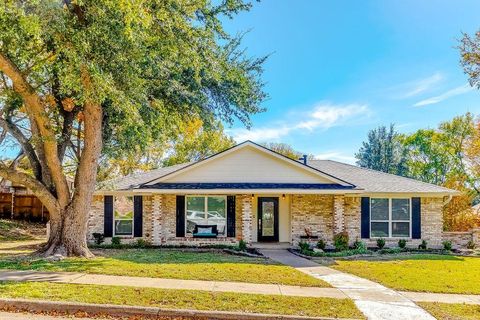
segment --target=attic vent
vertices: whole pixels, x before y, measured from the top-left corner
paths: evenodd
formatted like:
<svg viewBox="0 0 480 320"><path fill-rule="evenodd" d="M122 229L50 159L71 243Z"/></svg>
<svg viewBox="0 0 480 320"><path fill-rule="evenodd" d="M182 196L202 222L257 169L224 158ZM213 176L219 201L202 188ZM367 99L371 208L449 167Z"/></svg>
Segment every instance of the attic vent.
<svg viewBox="0 0 480 320"><path fill-rule="evenodd" d="M305 166L306 164L307 166L307 155L304 154L301 158L298 159L301 160Z"/></svg>

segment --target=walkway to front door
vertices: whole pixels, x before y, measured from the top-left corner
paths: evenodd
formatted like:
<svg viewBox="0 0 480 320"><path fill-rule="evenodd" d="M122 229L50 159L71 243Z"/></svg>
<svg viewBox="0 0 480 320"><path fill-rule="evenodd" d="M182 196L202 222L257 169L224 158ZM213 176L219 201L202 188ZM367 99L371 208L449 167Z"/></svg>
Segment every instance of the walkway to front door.
<svg viewBox="0 0 480 320"><path fill-rule="evenodd" d="M301 271L326 282L339 289L355 302L356 305L359 309L368 319L377 320L435 320L435 318L418 306L412 301L401 294L372 281L338 271L327 267L321 266L311 261L295 255L286 250L261 250L261 253L270 258L283 264L289 265Z"/></svg>

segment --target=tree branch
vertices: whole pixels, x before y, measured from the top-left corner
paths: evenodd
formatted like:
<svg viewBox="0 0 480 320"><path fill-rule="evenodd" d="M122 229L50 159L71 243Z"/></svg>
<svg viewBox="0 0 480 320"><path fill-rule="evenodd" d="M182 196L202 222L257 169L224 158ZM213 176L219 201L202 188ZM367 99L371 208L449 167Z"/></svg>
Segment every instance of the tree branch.
<svg viewBox="0 0 480 320"><path fill-rule="evenodd" d="M14 90L23 98L27 111L37 126L45 151L45 157L46 163L49 168L53 180L60 204L64 207L68 205L70 197L70 193L68 185L61 163L59 159L55 134L50 125L50 122L46 114L43 103L41 99L32 87L27 81L21 72L11 60L0 51L0 70L4 72L12 81Z"/></svg>
<svg viewBox="0 0 480 320"><path fill-rule="evenodd" d="M58 212L60 209L60 205L57 200L44 185L29 175L15 170L8 167L4 164L0 162L0 177L13 182L24 186L31 190L35 196L37 196L40 200L51 213Z"/></svg>
<svg viewBox="0 0 480 320"><path fill-rule="evenodd" d="M37 180L41 180L42 176L42 172L40 163L34 149L29 140L21 131L15 124L8 119L4 119L0 117L0 126L14 138L21 146L23 151L29 160L31 166L34 173L34 175Z"/></svg>

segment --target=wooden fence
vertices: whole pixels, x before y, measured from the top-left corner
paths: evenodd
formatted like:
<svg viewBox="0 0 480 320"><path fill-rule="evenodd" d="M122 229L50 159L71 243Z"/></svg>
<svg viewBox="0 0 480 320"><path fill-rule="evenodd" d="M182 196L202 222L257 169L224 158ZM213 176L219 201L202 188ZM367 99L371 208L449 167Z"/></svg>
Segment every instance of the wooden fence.
<svg viewBox="0 0 480 320"><path fill-rule="evenodd" d="M0 193L0 217L10 219L22 220L34 222L44 222L48 221L49 216L47 210L43 206L39 199L32 195L22 195L10 193Z"/></svg>

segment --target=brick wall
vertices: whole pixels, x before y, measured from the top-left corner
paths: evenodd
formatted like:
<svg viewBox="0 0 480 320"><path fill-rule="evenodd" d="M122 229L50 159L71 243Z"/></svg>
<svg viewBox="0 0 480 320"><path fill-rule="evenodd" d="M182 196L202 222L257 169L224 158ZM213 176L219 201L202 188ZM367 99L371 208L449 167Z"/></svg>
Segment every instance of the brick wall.
<svg viewBox="0 0 480 320"><path fill-rule="evenodd" d="M467 248L467 244L471 241L473 241L476 247L480 247L480 229L475 229L465 232L443 232L443 236L442 238L444 241L447 240L451 241L452 243L453 248Z"/></svg>
<svg viewBox="0 0 480 320"><path fill-rule="evenodd" d="M312 234L329 243L331 243L333 236L333 225L334 221L333 217L334 203L334 197L331 195L292 195L291 198L290 208L291 212L291 222L292 244L298 245L301 236L306 236L305 228L309 228Z"/></svg>
<svg viewBox="0 0 480 320"><path fill-rule="evenodd" d="M251 232L245 232L241 229L251 223L252 217L248 213L251 208L251 195L240 195L236 197L236 238L221 237L209 239L194 238L188 235L180 238L176 238L176 195L165 195L159 194L152 196L143 196L143 239L150 241L153 245L188 245L195 246L219 244L235 244L245 236L249 236L251 241ZM103 196L95 196L90 210L88 224L88 241L93 242L93 233L104 233L104 207ZM134 242L134 237L122 237L124 243ZM110 239L106 239L106 243L110 243Z"/></svg>

